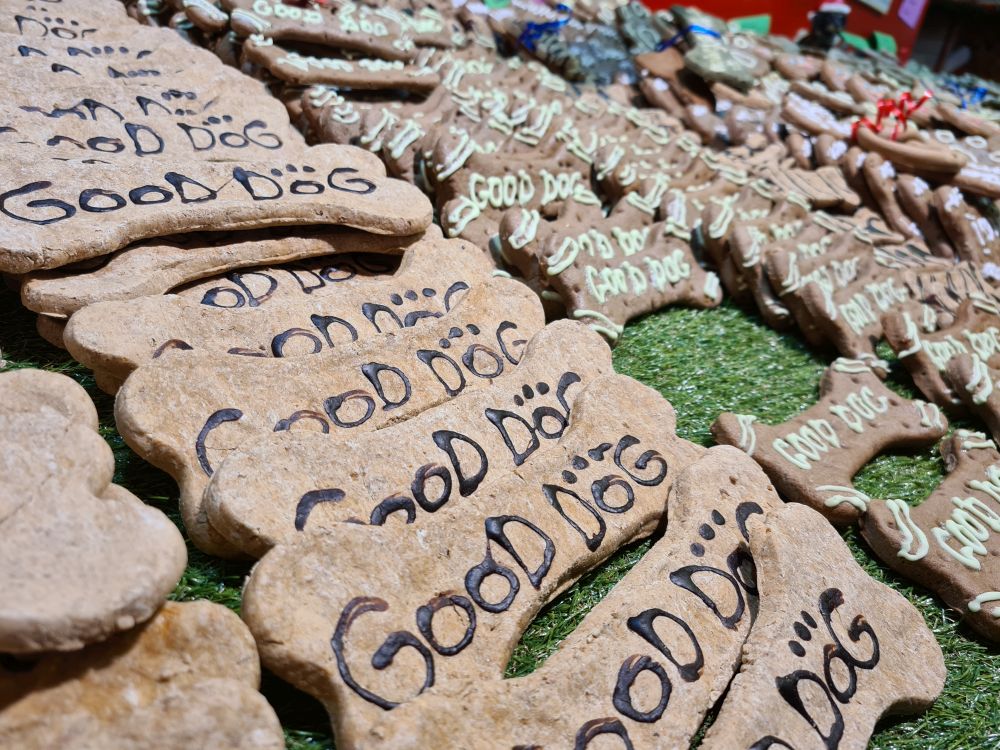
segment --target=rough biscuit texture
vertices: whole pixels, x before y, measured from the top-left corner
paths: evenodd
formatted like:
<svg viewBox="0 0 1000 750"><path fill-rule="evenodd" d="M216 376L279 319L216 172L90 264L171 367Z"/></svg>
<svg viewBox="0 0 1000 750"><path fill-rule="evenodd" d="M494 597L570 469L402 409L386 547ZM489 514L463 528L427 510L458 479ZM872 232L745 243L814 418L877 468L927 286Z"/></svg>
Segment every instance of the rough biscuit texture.
<svg viewBox="0 0 1000 750"><path fill-rule="evenodd" d="M70 746L84 750L127 748L134 750L187 750L191 748L239 748L243 750L278 750L284 747L283 733L274 711L257 691L260 675L258 658L252 638L237 616L219 604L199 602L165 604L147 624L71 655L47 655L38 660L0 669L0 746L36 750Z"/></svg>
<svg viewBox="0 0 1000 750"><path fill-rule="evenodd" d="M253 436L274 431L312 429L334 436L365 432L407 419L463 392L513 377L525 342L545 325L539 299L521 283L496 277L473 288L450 313L398 331L374 334L311 357L266 358L203 354L167 347L159 359L134 371L119 392L115 407L116 424L123 437L142 457L176 477L181 487L181 507L187 532L198 547L217 554L234 554L209 527L201 501L203 488L222 459Z"/></svg>
<svg viewBox="0 0 1000 750"><path fill-rule="evenodd" d="M409 327L450 313L469 289L488 280L494 267L481 250L462 240L440 241L412 245L397 275L368 279L368 283L343 290L341 294L321 299L306 295L265 305L232 305L232 295L224 295L214 304L177 295L147 296L132 300L95 303L73 314L63 339L74 358L88 367L124 378L133 369L162 355L164 347L201 353L238 354L259 357L289 357L328 352L332 348L377 334Z"/></svg>
<svg viewBox="0 0 1000 750"><path fill-rule="evenodd" d="M959 430L942 442L939 447L948 475L929 497L913 508L900 500L887 500L873 503L861 520L862 535L879 557L889 566L936 592L978 632L994 641L1000 641L1000 514L996 509L1000 496L1000 455L994 442L981 433Z"/></svg>
<svg viewBox="0 0 1000 750"><path fill-rule="evenodd" d="M380 234L405 235L421 231L432 221L429 201L416 187L386 177L383 164L376 156L351 146L321 145L300 153L293 162L275 157L271 162L139 161L114 166L76 161L23 160L11 164L5 181L12 189L0 226L0 271L18 274L111 253L134 241L169 233L234 230L283 225L340 224Z"/></svg>
<svg viewBox="0 0 1000 750"><path fill-rule="evenodd" d="M0 600L0 652L19 653L77 649L150 618L179 580L187 561L186 548L177 529L162 512L147 506L123 488L111 484L115 463L110 449L97 432L97 414L85 391L66 376L34 370L17 370L0 375L0 471L5 489L0 495L0 586L5 593Z"/></svg>
<svg viewBox="0 0 1000 750"><path fill-rule="evenodd" d="M861 361L839 358L827 369L820 383L820 400L812 407L782 424L774 426L759 424L754 416L723 413L711 427L716 442L738 446L760 463L785 500L803 503L822 513L835 524L844 525L854 522L872 499L853 487L852 479L858 470L882 451L891 447L915 447L929 444L944 435L948 425L937 406L918 400L907 400L890 391L867 365Z"/></svg>
<svg viewBox="0 0 1000 750"><path fill-rule="evenodd" d="M555 321L531 338L514 374L491 387L471 391L398 424L358 436L344 435L339 439L311 431L263 435L227 458L218 468L204 495L211 525L238 548L259 557L276 543L289 542L305 533L322 533L345 522L390 524L469 501L478 488L527 462L536 451L557 441L573 418L572 407L577 395L595 378L612 372L610 350L600 337L577 322Z"/></svg>
<svg viewBox="0 0 1000 750"><path fill-rule="evenodd" d="M451 747L456 742L467 748L496 748L500 737L508 747L573 747L604 734L637 747L687 748L706 713L727 688L739 662L739 655L757 612L757 591L748 544L747 521L783 504L758 466L738 450L718 445L678 475L669 497L667 532L585 618L538 670L525 677L508 680L492 678L436 689L389 713L369 730L365 744L399 748Z"/></svg>
<svg viewBox="0 0 1000 750"><path fill-rule="evenodd" d="M914 714L927 708L944 688L945 670L941 649L918 611L904 597L873 579L859 567L840 535L816 512L799 504L790 504L749 522L751 551L756 567L760 600L758 617L743 650L741 669L701 747L707 749L793 747L802 750L865 747L877 720L886 713Z"/></svg>
<svg viewBox="0 0 1000 750"><path fill-rule="evenodd" d="M525 627L545 603L628 541L651 532L663 519L668 490L676 475L705 451L675 436L673 408L656 392L622 375L597 378L576 398L571 425L557 444L539 451L528 461L457 505L417 515L411 525L396 519L379 528L347 523L276 547L257 564L245 589L243 615L261 646L264 663L274 672L320 699L327 706L339 744L359 745L371 725L394 706L411 700L432 685L446 689L458 679L500 676ZM391 666L383 655L398 654Z"/></svg>
<svg viewBox="0 0 1000 750"><path fill-rule="evenodd" d="M182 285L219 274L266 263L277 263L359 252L398 255L410 245L422 239L440 239L440 230L432 224L425 233L400 237L379 235L338 227L257 230L237 234L194 234L167 239L158 239L130 246L107 257L106 262L94 270L72 271L65 269L36 272L26 276L21 287L21 302L28 309L54 316L68 316L88 305L103 301L120 300L165 293ZM257 297L250 298L244 289L243 297L218 300L218 304L236 307L255 306L263 301ZM310 289L317 285L310 281Z"/></svg>

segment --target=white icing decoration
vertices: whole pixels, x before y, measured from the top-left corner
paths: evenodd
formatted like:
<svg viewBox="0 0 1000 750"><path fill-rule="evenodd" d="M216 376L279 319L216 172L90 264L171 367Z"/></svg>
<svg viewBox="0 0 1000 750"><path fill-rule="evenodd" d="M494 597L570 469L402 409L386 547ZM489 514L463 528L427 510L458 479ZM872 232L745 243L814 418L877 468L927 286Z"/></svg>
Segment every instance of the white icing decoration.
<svg viewBox="0 0 1000 750"><path fill-rule="evenodd" d="M816 487L817 491L838 493L832 495L824 500L825 507L835 507L845 503L849 504L863 512L867 510L868 505L872 499L864 493L852 487L832 485L825 485Z"/></svg>
<svg viewBox="0 0 1000 750"><path fill-rule="evenodd" d="M925 534L915 523L910 516L910 507L902 500L889 499L884 502L892 515L895 524L901 536L900 547L897 556L912 561L916 561L925 557L929 550L929 543ZM911 551L915 539L917 543L916 551Z"/></svg>
<svg viewBox="0 0 1000 750"><path fill-rule="evenodd" d="M993 384L991 380L987 366L978 356L973 356L972 363L972 372L970 380L965 386L967 392L971 394L973 403L980 405L986 402L989 398L993 390Z"/></svg>
<svg viewBox="0 0 1000 750"><path fill-rule="evenodd" d="M967 605L970 612L979 613L983 603L990 602L1000 601L1000 592L994 591L988 591L978 595L973 599ZM1000 607L995 607L990 610L991 617L1000 618Z"/></svg>
<svg viewBox="0 0 1000 750"><path fill-rule="evenodd" d="M916 407L920 415L920 425L929 428L933 428L944 429L944 425L939 407L935 404L916 399L913 403Z"/></svg>
<svg viewBox="0 0 1000 750"><path fill-rule="evenodd" d="M703 290L704 295L709 299L714 300L718 300L721 295L721 289L720 280L717 274L709 270L706 274L705 282Z"/></svg>
<svg viewBox="0 0 1000 750"><path fill-rule="evenodd" d="M576 310L573 314L574 319L591 318L598 322L592 322L588 324L596 331L606 336L613 341L616 341L624 330L624 327L616 324L606 316L599 312L587 310Z"/></svg>
<svg viewBox="0 0 1000 750"><path fill-rule="evenodd" d="M752 457L756 447L756 434L752 424L757 418L753 415L741 415L737 414L736 418L740 428L740 434L738 447L745 452Z"/></svg>

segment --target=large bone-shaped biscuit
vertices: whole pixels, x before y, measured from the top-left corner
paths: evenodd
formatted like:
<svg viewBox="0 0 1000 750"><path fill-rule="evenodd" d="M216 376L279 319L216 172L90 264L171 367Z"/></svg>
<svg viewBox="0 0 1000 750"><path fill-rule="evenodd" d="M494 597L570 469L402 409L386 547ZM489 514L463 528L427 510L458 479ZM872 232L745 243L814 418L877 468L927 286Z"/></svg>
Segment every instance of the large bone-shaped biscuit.
<svg viewBox="0 0 1000 750"><path fill-rule="evenodd" d="M91 271L39 271L26 276L21 287L21 302L26 308L51 316L66 317L87 305L102 301L127 299L165 293L179 286L218 274L265 263L279 263L355 252L398 254L417 241L441 239L440 230L432 223L424 233L400 237L380 235L339 227L306 227L291 229L269 229L236 233L180 236L166 240L158 239L130 246L109 256L106 263ZM222 295L219 304L239 307L244 305L255 306L260 300L250 300L245 293L240 299Z"/></svg>
<svg viewBox="0 0 1000 750"><path fill-rule="evenodd" d="M539 449L560 438L573 419L572 405L578 393L595 378L612 372L610 351L601 338L578 323L558 320L537 333L529 343L514 374L491 387L468 392L406 421L365 434L337 439L311 432L262 436L220 464L204 494L210 525L241 550L258 557L277 543L292 541L304 532L321 533L346 521L377 524L411 521L419 514L435 513L445 506L466 503L479 487L521 466Z"/></svg>
<svg viewBox="0 0 1000 750"><path fill-rule="evenodd" d="M111 483L115 463L110 449L97 432L97 412L83 388L65 376L34 370L17 370L0 375L0 474L4 485L0 497L0 590L0 652L24 653L77 649L149 618L169 594L182 575L188 557L178 529L159 511L147 506L123 488Z"/></svg>
<svg viewBox="0 0 1000 750"><path fill-rule="evenodd" d="M409 249L397 274L360 285L337 296L316 300L306 296L267 305L230 307L204 305L181 295L146 296L134 300L101 302L73 313L63 338L73 357L89 368L123 378L136 367L158 357L166 348L223 355L235 354L259 357L287 357L324 353L380 333L402 329L449 313L468 290L489 280L493 265L479 248L460 240L419 243Z"/></svg>
<svg viewBox="0 0 1000 750"><path fill-rule="evenodd" d="M860 521L863 536L882 560L892 568L936 592L976 630L993 641L1000 641L1000 481L1000 455L994 442L981 433L959 430L940 444L939 449L949 474L926 500L913 508L902 500L874 501Z"/></svg>
<svg viewBox="0 0 1000 750"><path fill-rule="evenodd" d="M943 436L947 429L947 422L936 405L919 400L910 401L890 391L867 365L860 361L839 358L826 370L820 382L820 400L813 406L780 425L758 424L754 416L723 413L712 425L712 433L717 442L738 446L759 462L785 500L807 504L838 525L851 524L867 508L870 498L853 487L852 480L857 471L885 449L924 446Z"/></svg>
<svg viewBox="0 0 1000 750"><path fill-rule="evenodd" d="M898 593L871 578L858 566L842 538L818 513L802 505L791 504L749 521L750 547L756 565L760 612L743 650L741 671L734 679L719 714L702 744L703 750L794 748L799 750L865 747L877 720L886 713L916 713L930 706L944 687L945 671L941 649L918 611Z"/></svg>
<svg viewBox="0 0 1000 750"><path fill-rule="evenodd" d="M294 160L276 159L266 163L186 161L145 161L123 166L49 160L25 160L9 165L0 196L0 272L19 273L57 266L114 252L130 242L170 232L243 229L270 226L312 224L341 224L381 234L407 235L423 230L431 221L431 207L425 196L414 186L386 178L383 165L374 155L350 146L321 145L300 153Z"/></svg>
<svg viewBox="0 0 1000 750"><path fill-rule="evenodd" d="M606 376L595 381L576 398L572 423L557 446L541 451L506 477L481 489L471 501L415 518L414 523L369 527L347 524L274 548L255 567L244 591L243 614L262 649L263 662L277 674L320 699L330 712L338 742L355 745L388 708L411 700L431 685L446 689L460 679L500 676L524 628L545 603L628 541L651 532L663 517L669 487L678 473L703 454L703 450L674 436L674 409L654 391L624 376Z"/></svg>
<svg viewBox="0 0 1000 750"><path fill-rule="evenodd" d="M541 306L534 294L521 283L499 277L474 288L448 316L391 334L382 334L339 347L328 355L280 359L201 355L191 352L167 352L162 361L147 364L134 371L119 392L115 410L117 429L140 456L172 474L180 484L182 513L189 536L201 548L216 554L233 554L209 528L200 499L209 477L225 456L256 433L296 429L314 429L337 435L370 431L406 419L470 389L482 387L513 374L524 343L545 324Z"/></svg>
<svg viewBox="0 0 1000 750"><path fill-rule="evenodd" d="M669 499L667 532L588 615L545 664L528 676L507 680L492 678L436 689L387 714L364 738L363 746L408 747L449 747L457 742L466 748L533 747L558 748L582 747L601 735L611 735L628 748L687 748L708 709L719 699L732 678L757 609L757 592L748 545L747 520L783 504L755 462L728 446L718 446L677 476Z"/></svg>
<svg viewBox="0 0 1000 750"><path fill-rule="evenodd" d="M39 750L70 746L84 750L127 748L131 750L186 750L190 748L252 748L256 750L278 750L285 746L281 726L272 708L257 690L260 678L258 656L251 636L237 616L220 605L198 600L190 603L166 603L149 623L71 655L48 655L33 664L18 665L17 669L0 668L0 747Z"/></svg>

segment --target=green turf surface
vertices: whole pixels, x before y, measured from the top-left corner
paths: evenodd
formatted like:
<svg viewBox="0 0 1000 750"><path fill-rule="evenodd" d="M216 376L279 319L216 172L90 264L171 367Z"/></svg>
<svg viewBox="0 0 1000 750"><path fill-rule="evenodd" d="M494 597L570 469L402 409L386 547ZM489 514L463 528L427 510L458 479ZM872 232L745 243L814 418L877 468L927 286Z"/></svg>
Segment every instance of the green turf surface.
<svg viewBox="0 0 1000 750"><path fill-rule="evenodd" d="M658 389L677 409L679 435L704 445L711 445L709 426L720 411L750 412L766 423L782 421L816 401L819 376L831 356L810 351L797 337L773 333L757 320L727 303L715 311L669 310L629 325L614 355L616 369ZM900 591L917 606L942 645L949 674L944 693L930 711L913 720L883 722L873 738L871 748L942 749L1000 748L1000 649L977 638L930 594L906 583L880 565L852 531L844 535L859 562L873 576ZM168 476L144 463L129 450L113 427L113 399L98 391L90 374L61 351L44 343L35 333L33 317L18 306L16 295L0 287L0 355L10 367L32 366L62 372L82 383L95 399L101 417L102 433L115 450L117 465L116 481L165 511L178 523L176 486ZM649 547L648 541L624 549L550 605L527 630L508 667L508 677L528 673L538 666ZM899 497L915 503L927 496L944 474L935 450L929 449L914 454L882 456L864 469L855 480L860 489L874 497ZM265 674L262 689L282 719L290 749L332 748L324 712L315 701ZM172 597L178 600L205 598L239 610L240 586L249 566L216 561L189 547L190 565ZM895 365L889 384L907 396L915 395L905 374ZM914 679L920 679L919 665L915 665Z"/></svg>

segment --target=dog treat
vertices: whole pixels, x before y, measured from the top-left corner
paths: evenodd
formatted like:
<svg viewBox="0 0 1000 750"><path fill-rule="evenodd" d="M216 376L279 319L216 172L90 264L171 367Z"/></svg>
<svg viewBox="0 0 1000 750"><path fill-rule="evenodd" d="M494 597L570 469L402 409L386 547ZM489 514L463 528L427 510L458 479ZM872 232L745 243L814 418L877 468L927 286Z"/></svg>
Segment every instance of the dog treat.
<svg viewBox="0 0 1000 750"><path fill-rule="evenodd" d="M871 195L890 228L902 234L909 239L922 240L923 236L919 228L911 218L904 213L896 197L895 181L897 174L891 162L883 159L878 153L869 153L862 167L862 173Z"/></svg>
<svg viewBox="0 0 1000 750"><path fill-rule="evenodd" d="M815 209L839 208L850 213L860 206L860 198L846 183L840 169L833 167L820 167L812 172L795 168L785 169L773 164L768 164L758 170L759 176L769 180L786 194L795 193L803 197Z"/></svg>
<svg viewBox="0 0 1000 750"><path fill-rule="evenodd" d="M950 259L955 257L956 253L942 225L936 209L933 204L933 191L927 182L913 175L901 174L896 178L896 196L902 209L918 226L925 242L932 253L937 256Z"/></svg>
<svg viewBox="0 0 1000 750"><path fill-rule="evenodd" d="M115 463L110 448L98 433L97 412L83 388L63 375L36 370L17 370L0 374L1 473L5 490L0 496L0 582L4 595L0 603L0 652L26 654L52 650L75 650L150 618L181 578L187 559L184 542L175 526L160 511L147 506L125 489L111 483Z"/></svg>
<svg viewBox="0 0 1000 750"><path fill-rule="evenodd" d="M243 57L249 62L264 69L276 78L285 83L306 86L317 84L354 89L378 89L401 90L417 93L428 93L442 83L440 77L431 69L423 65L405 63L400 60L387 60L376 58L363 58L355 60L333 57L318 57L284 49L271 40L255 34L243 43Z"/></svg>
<svg viewBox="0 0 1000 750"><path fill-rule="evenodd" d="M966 298L958 308L950 325L938 326L938 317L933 308L927 305L914 306L885 315L882 321L885 338L907 370L922 393L930 400L939 405L953 407L962 403L945 381L942 374L951 358L957 354L972 353L994 368L1000 368L1000 329L999 308L988 300Z"/></svg>
<svg viewBox="0 0 1000 750"><path fill-rule="evenodd" d="M933 205L936 210L947 235L951 240L960 259L971 261L981 265L987 263L996 264L1000 257L1000 231L990 220L967 202L959 188L951 185L944 185L934 190Z"/></svg>
<svg viewBox="0 0 1000 750"><path fill-rule="evenodd" d="M436 689L389 713L369 731L365 739L392 747L447 747L454 743L458 726L467 747L489 747L501 736L507 745L519 747L579 747L601 735L611 735L628 747L688 747L707 710L717 701L731 680L756 610L757 593L748 545L747 521L783 505L763 473L750 459L729 447L718 446L676 476L669 501L667 532L586 617L539 669L524 678L483 680ZM705 585L711 577L719 583Z"/></svg>
<svg viewBox="0 0 1000 750"><path fill-rule="evenodd" d="M0 745L23 750L45 750L63 745L69 736L76 747L145 750L184 750L192 747L281 749L286 745L277 716L257 689L261 675L255 644L239 617L219 604L198 601L186 603L167 602L148 623L74 654L45 655L37 661L0 666Z"/></svg>
<svg viewBox="0 0 1000 750"><path fill-rule="evenodd" d="M881 560L897 571L939 594L944 601L962 615L964 620L978 632L995 642L1000 640L1000 516L994 508L1000 499L1000 455L994 442L981 433L959 430L938 445L948 474L929 497L913 508L902 500L874 501L861 519L861 533Z"/></svg>
<svg viewBox="0 0 1000 750"><path fill-rule="evenodd" d="M624 376L612 375L595 380L575 399L572 422L557 445L540 451L520 468L479 490L473 500L429 514L418 514L412 524L393 523L374 528L347 523L275 548L256 565L244 591L243 614L262 649L262 659L269 669L320 699L329 711L338 744L360 745L371 727L397 705L408 702L431 686L445 690L462 679L499 678L525 627L545 603L624 544L651 531L662 521L669 488L677 474L705 452L674 435L674 410L658 393ZM414 652L391 664L385 657L403 648ZM385 549L385 560L372 554Z"/></svg>
<svg viewBox="0 0 1000 750"><path fill-rule="evenodd" d="M263 358L201 354L164 347L162 361L142 365L128 379L116 399L116 425L125 439L142 457L173 475L180 485L182 513L189 536L202 549L222 556L228 548L209 527L202 503L202 490L220 461L256 433L297 429L317 429L335 435L349 429L352 434L376 429L409 418L470 389L481 387L514 374L524 343L545 324L538 298L521 283L500 278L475 286L449 315L417 326L336 346L336 350L313 357ZM322 344L322 329L312 334Z"/></svg>
<svg viewBox="0 0 1000 750"><path fill-rule="evenodd" d="M758 423L753 415L723 413L712 425L712 433L717 442L737 446L759 462L785 500L804 503L824 514L834 524L841 526L853 523L868 506L871 498L853 487L852 480L857 471L877 455L887 449L922 447L942 437L947 429L947 422L936 405L919 400L908 401L889 390L870 367L862 361L839 358L826 370L820 382L820 400L812 407L780 425L772 426Z"/></svg>
<svg viewBox="0 0 1000 750"><path fill-rule="evenodd" d="M73 5L62 1L56 9L46 7L50 3L25 1L5 3L5 17L0 20L0 32L22 36L28 41L50 38L71 41L98 41L112 34L126 34L137 25L126 13L123 5L118 2L97 2Z"/></svg>
<svg viewBox="0 0 1000 750"><path fill-rule="evenodd" d="M129 299L165 293L184 284L221 273L264 263L281 263L309 258L363 252L396 255L421 239L436 240L442 236L436 225L430 225L424 233L399 237L373 234L339 227L306 227L290 229L269 229L235 233L178 236L169 240L153 240L130 246L109 256L104 264L91 271L68 273L62 270L31 273L21 286L21 302L29 309L52 316L68 316L88 305L101 301ZM237 292L215 295L214 300L219 305L257 307L264 302L263 297L243 288ZM308 288L314 292L318 281L310 279Z"/></svg>
<svg viewBox="0 0 1000 750"><path fill-rule="evenodd" d="M321 145L304 152L295 164L279 161L263 164L181 161L172 167L154 160L118 166L47 160L11 164L6 182L13 187L0 197L4 215L0 225L0 272L22 273L107 254L133 241L169 232L222 231L270 226L324 223L343 224L379 234L407 235L423 230L431 221L431 206L421 192L413 186L386 178L382 163L371 154L349 146Z"/></svg>
<svg viewBox="0 0 1000 750"><path fill-rule="evenodd" d="M794 503L749 520L751 554L756 564L760 611L743 649L741 670L733 680L721 709L700 747L706 750L737 748L764 748L865 747L879 717L893 713L912 714L927 709L943 690L946 673L941 649L917 609L901 595L863 572L839 535L817 512Z"/></svg>
<svg viewBox="0 0 1000 750"><path fill-rule="evenodd" d="M465 504L479 486L520 466L549 441L558 440L572 419L572 404L578 393L597 376L612 372L609 348L598 336L572 321L556 321L537 333L529 342L513 378L461 396L399 424L388 426L365 435L338 440L325 434L298 431L291 435L268 435L246 445L219 466L204 496L211 525L234 545L258 558L277 543L293 541L305 531L320 533L345 521L381 524L402 517L412 521L420 511L435 512L446 505L457 490L455 501ZM259 469L281 465L281 472Z"/></svg>
<svg viewBox="0 0 1000 750"><path fill-rule="evenodd" d="M65 350L66 346L63 338L66 324L66 320L62 318L56 318L43 315L39 315L36 319L36 330L40 337L55 347Z"/></svg>
<svg viewBox="0 0 1000 750"><path fill-rule="evenodd" d="M1000 371L984 362L975 352L954 354L945 366L943 373L945 381L969 411L979 417L985 424L994 440L1000 439L1000 381Z"/></svg>
<svg viewBox="0 0 1000 750"><path fill-rule="evenodd" d="M493 266L481 250L462 240L416 243L408 249L398 274L323 298L305 296L266 305L230 307L227 303L233 296L207 292L201 301L178 295L147 296L131 300L94 303L73 314L63 337L72 356L84 365L124 379L136 367L159 357L167 350L263 357L290 357L333 352L343 344L363 340L375 334L398 330L448 314L467 291L488 281Z"/></svg>

